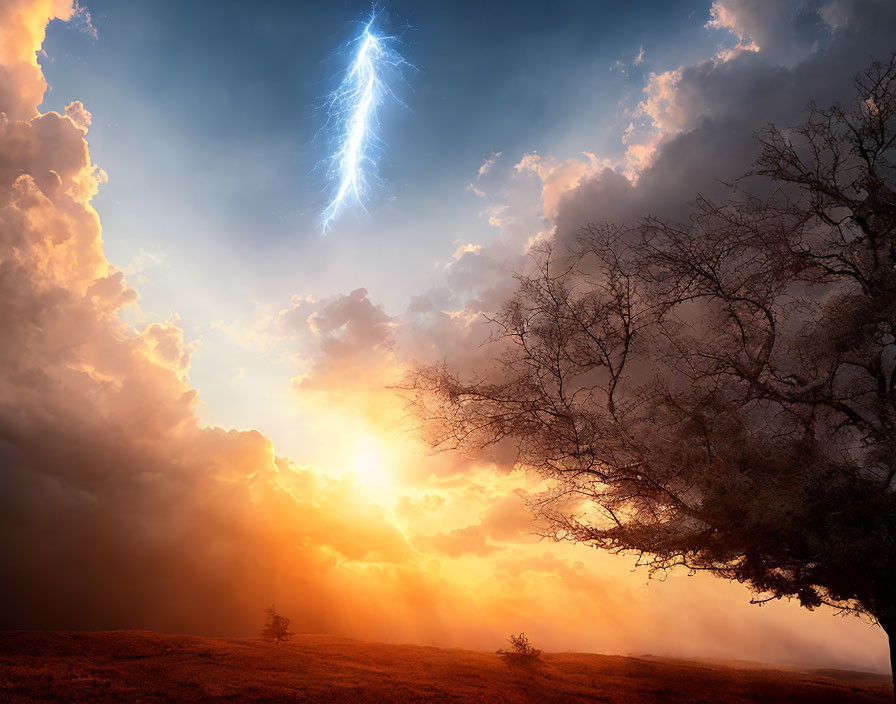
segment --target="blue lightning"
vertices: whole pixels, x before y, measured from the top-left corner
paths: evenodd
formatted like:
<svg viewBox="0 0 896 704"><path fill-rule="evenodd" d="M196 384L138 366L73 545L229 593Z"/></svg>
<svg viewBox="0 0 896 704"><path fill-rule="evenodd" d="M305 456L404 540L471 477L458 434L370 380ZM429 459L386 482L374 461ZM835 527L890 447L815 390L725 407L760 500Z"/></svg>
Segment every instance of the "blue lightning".
<svg viewBox="0 0 896 704"><path fill-rule="evenodd" d="M379 147L377 110L391 93L386 81L389 72L405 63L401 56L390 48L389 43L392 37L377 35L374 24L375 14L367 23L363 31L352 43L358 45L353 60L339 86L331 96L328 106L328 122L335 127L337 148L329 160L328 177L337 183L334 195L322 214L321 221L322 230L325 234L346 205L355 204L363 207L372 176L375 172Z"/></svg>

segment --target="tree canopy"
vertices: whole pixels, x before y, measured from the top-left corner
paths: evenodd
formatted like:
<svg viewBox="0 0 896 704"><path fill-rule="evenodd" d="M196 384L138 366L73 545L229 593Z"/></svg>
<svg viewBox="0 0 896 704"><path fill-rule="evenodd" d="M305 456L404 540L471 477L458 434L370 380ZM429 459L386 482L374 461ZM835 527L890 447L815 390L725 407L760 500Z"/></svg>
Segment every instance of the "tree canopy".
<svg viewBox="0 0 896 704"><path fill-rule="evenodd" d="M509 440L519 449L519 463L553 480L551 490L533 503L554 537L636 554L653 571L680 565L746 583L764 599L794 596L809 609L824 604L870 615L892 635L896 630L896 236L896 188L893 159L896 130L896 62L875 63L856 79L857 97L849 106L809 107L807 121L788 130L769 125L757 135L762 152L751 174L731 184L730 198L722 202L699 198L688 221L680 224L648 216L635 223L589 224L572 246L548 245L537 252L535 272L518 276L518 291L492 319L498 346L494 364L468 379L445 364L417 367L408 384L434 446L477 448Z"/></svg>

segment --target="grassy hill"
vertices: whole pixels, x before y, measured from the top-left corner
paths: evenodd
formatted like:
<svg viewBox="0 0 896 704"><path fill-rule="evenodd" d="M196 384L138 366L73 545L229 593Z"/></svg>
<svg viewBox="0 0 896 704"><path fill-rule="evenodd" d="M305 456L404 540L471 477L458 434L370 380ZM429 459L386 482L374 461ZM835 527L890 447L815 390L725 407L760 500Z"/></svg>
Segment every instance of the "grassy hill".
<svg viewBox="0 0 896 704"><path fill-rule="evenodd" d="M300 635L287 644L275 645L252 639L211 638L138 631L106 632L0 632L0 702L165 702L169 701L314 702L618 702L628 704L680 702L732 703L737 702L892 702L889 677L865 673L782 670L755 665L565 653L544 654L542 666L535 671L510 668L494 653L404 645L387 645L319 635Z"/></svg>

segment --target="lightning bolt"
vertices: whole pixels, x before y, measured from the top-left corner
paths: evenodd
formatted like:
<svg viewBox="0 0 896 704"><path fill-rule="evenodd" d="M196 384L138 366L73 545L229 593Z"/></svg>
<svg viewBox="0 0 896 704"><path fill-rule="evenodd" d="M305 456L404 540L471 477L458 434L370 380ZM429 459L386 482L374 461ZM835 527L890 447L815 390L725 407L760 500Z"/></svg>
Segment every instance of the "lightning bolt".
<svg viewBox="0 0 896 704"><path fill-rule="evenodd" d="M362 32L351 44L357 45L354 57L337 89L331 96L328 105L328 123L335 126L336 148L329 160L328 178L336 183L334 195L320 217L322 230L325 234L342 210L349 205L359 205L363 208L372 175L376 170L379 147L377 110L391 93L385 79L391 70L405 63L401 56L390 48L389 41L393 38L376 34L374 14L367 23Z"/></svg>

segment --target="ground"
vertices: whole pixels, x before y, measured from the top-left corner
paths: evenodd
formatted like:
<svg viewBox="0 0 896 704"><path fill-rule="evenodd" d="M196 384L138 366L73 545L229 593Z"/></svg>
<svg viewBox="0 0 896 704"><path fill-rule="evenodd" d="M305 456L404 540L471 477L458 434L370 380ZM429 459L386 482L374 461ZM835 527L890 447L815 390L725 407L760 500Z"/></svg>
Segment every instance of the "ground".
<svg viewBox="0 0 896 704"><path fill-rule="evenodd" d="M250 639L212 638L138 631L105 632L0 632L0 702L215 702L219 701L264 702L593 702L636 704L660 702L695 702L719 704L749 702L892 702L889 676L855 672L783 670L754 665L571 653L544 653L542 666L533 671L509 667L494 653L404 645L388 645L320 635L301 635L281 645Z"/></svg>

